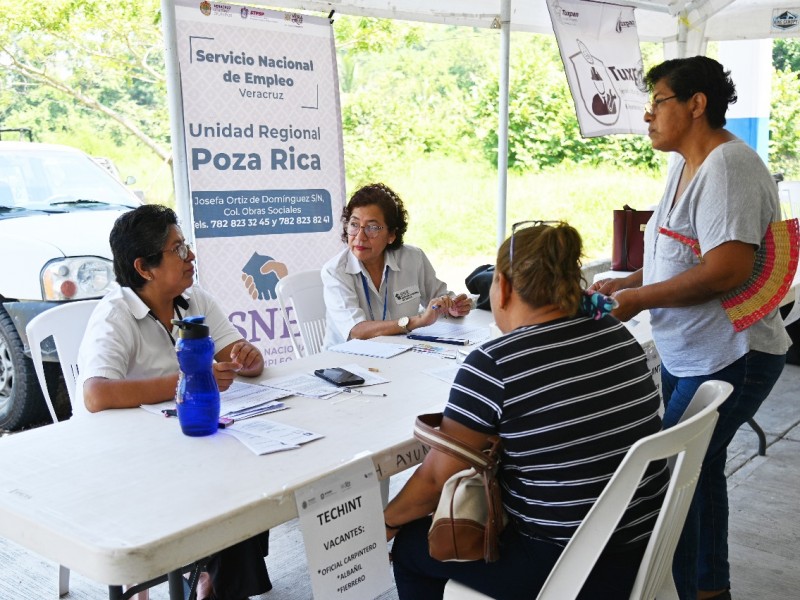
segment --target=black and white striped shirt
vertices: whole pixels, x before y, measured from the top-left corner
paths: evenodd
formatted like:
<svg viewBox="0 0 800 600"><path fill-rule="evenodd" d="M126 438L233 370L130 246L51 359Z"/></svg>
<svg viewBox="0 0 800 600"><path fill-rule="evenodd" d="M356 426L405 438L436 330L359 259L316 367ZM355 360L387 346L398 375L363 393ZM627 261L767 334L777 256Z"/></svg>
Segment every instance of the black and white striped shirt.
<svg viewBox="0 0 800 600"><path fill-rule="evenodd" d="M577 316L524 327L482 345L468 356L453 384L445 415L472 429L501 435L503 447L501 473L504 505L526 534L566 544L617 468L628 449L638 440L662 429L658 410L659 398L641 348L622 323L610 316L597 320ZM669 478L664 461L652 462L607 549L645 540L654 526Z"/></svg>

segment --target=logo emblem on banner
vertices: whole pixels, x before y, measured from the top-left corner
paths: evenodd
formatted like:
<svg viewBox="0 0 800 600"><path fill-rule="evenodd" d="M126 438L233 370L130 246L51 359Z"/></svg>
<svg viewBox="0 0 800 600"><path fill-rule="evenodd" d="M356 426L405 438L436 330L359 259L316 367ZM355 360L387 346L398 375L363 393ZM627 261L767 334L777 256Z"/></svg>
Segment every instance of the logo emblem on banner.
<svg viewBox="0 0 800 600"><path fill-rule="evenodd" d="M800 21L798 15L788 10L785 10L779 14L777 10L773 12L772 25L773 30L782 32L796 30Z"/></svg>
<svg viewBox="0 0 800 600"><path fill-rule="evenodd" d="M578 39L577 42L580 52L570 57L571 63L584 105L591 116L599 122L605 125L613 125L619 120L619 94L614 86L612 77L601 60L590 53L589 49Z"/></svg>

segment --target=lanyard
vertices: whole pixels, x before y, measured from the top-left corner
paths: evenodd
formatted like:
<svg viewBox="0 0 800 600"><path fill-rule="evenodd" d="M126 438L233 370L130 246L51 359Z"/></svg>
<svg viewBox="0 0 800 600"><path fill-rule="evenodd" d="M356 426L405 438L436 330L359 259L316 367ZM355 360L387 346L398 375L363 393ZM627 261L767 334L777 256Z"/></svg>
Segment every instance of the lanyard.
<svg viewBox="0 0 800 600"><path fill-rule="evenodd" d="M386 320L388 301L388 278L389 266L386 265L384 273L384 281L385 285L383 313L381 320ZM374 321L375 319L371 305L370 292L366 278L362 272L360 272L361 277L368 306L370 316L370 320Z"/></svg>
<svg viewBox="0 0 800 600"><path fill-rule="evenodd" d="M165 329L171 341L173 346L177 343L176 342L170 329L165 326L156 316L151 309L148 313L151 318ZM183 319L182 315L178 305L177 299L173 304L174 306L174 310L173 317L176 313L179 321Z"/></svg>

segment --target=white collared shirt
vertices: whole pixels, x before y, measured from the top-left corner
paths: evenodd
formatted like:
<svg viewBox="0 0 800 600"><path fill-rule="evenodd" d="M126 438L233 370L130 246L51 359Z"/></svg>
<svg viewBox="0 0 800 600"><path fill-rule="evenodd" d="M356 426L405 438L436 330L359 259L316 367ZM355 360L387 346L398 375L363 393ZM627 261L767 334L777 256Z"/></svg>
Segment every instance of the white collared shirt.
<svg viewBox="0 0 800 600"><path fill-rule="evenodd" d="M83 384L88 378L98 377L117 380L129 378L134 379L152 378L177 373L179 368L173 339L177 339L177 327L170 332L150 313L147 306L131 288L117 286L102 299L91 315L78 354L79 375L76 387L76 397L72 404L83 405ZM215 353L230 344L242 338L212 297L198 286L194 286L182 294L188 302L188 308L175 314L175 318L198 315L204 315L215 345Z"/></svg>
<svg viewBox="0 0 800 600"><path fill-rule="evenodd" d="M324 348L346 341L354 325L367 320L379 320L395 321L404 316L412 317L419 314L421 308L426 307L432 298L448 293L446 284L438 279L430 262L420 248L408 245L403 245L393 250L386 250L384 275L379 288L376 288L363 264L346 248L329 260L322 268L321 275L324 286L324 298L326 306L326 330Z"/></svg>

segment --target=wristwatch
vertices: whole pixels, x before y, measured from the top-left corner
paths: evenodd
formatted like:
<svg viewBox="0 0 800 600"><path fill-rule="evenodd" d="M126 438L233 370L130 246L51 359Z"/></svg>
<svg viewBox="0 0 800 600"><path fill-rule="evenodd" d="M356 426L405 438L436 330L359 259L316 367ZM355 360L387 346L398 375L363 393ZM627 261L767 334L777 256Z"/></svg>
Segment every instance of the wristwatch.
<svg viewBox="0 0 800 600"><path fill-rule="evenodd" d="M404 316L399 319L397 323L399 327L404 331L402 332L408 333L409 331L408 327L410 320L409 316Z"/></svg>

